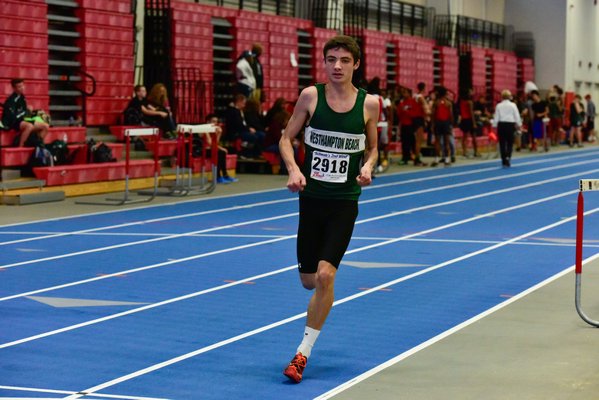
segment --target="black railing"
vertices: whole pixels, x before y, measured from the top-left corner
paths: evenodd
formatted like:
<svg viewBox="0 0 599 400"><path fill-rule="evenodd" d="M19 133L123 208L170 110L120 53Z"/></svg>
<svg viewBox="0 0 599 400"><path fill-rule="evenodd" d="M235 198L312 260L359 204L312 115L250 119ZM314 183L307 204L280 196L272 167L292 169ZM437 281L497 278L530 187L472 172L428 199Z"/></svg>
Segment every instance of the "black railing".
<svg viewBox="0 0 599 400"><path fill-rule="evenodd" d="M461 52L468 51L471 46L474 46L499 49L506 49L506 27L505 25L469 17L452 15L438 15L435 17L434 30L434 38L440 46L449 46L458 48Z"/></svg>
<svg viewBox="0 0 599 400"><path fill-rule="evenodd" d="M428 23L428 10L424 7L395 0L352 0L344 2L344 13L343 17L344 29L348 35L363 29L369 29L393 33L417 36L426 36ZM331 11L321 6L320 13L326 15ZM325 1L321 3L329 3Z"/></svg>
<svg viewBox="0 0 599 400"><path fill-rule="evenodd" d="M194 0L197 3L220 6L237 9L278 15L289 16L294 16L295 12L295 0L255 0L251 1L237 0Z"/></svg>
<svg viewBox="0 0 599 400"><path fill-rule="evenodd" d="M144 57L143 80L146 87L150 88L157 83L161 83L166 86L169 97L169 101L173 103L173 87L171 67L171 15L170 0L146 0L145 16L144 21L145 25L144 30Z"/></svg>
<svg viewBox="0 0 599 400"><path fill-rule="evenodd" d="M68 85L69 88L78 92L81 94L81 122L83 126L85 126L87 117L86 108L86 98L94 95L97 87L97 83L94 76L79 68L75 70L68 69L60 72L60 80ZM75 76L81 78L77 80L72 80Z"/></svg>
<svg viewBox="0 0 599 400"><path fill-rule="evenodd" d="M213 100L210 91L212 84L203 80L202 71L196 68L177 68L174 72L173 80L174 94L173 112L178 123L193 124L198 124L205 123L207 115L210 111L209 106Z"/></svg>

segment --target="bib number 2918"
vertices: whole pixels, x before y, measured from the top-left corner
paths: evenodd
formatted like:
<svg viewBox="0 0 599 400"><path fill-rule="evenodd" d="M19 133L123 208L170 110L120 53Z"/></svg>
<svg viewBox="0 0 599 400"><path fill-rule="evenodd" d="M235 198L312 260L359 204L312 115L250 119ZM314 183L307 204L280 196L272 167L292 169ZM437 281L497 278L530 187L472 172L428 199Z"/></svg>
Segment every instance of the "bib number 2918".
<svg viewBox="0 0 599 400"><path fill-rule="evenodd" d="M314 151L312 156L311 173L311 178L322 181L338 183L343 183L347 181L347 175L348 173L350 156L347 154L341 154L324 152Z"/></svg>

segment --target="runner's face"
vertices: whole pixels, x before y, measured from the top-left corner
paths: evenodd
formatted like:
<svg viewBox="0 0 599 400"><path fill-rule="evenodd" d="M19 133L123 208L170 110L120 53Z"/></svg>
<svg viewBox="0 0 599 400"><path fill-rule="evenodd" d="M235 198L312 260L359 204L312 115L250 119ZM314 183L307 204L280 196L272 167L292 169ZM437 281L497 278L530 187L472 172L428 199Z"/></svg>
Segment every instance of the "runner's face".
<svg viewBox="0 0 599 400"><path fill-rule="evenodd" d="M351 82L353 73L359 66L359 61L354 64L354 60L351 53L343 48L340 47L328 50L325 59L325 69L330 82L342 83L343 82Z"/></svg>

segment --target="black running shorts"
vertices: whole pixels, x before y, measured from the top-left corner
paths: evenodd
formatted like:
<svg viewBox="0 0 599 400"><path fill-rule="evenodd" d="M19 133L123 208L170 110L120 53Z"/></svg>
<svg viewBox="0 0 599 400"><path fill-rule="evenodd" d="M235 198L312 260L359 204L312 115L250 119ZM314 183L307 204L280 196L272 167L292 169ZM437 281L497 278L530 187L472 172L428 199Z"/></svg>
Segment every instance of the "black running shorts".
<svg viewBox="0 0 599 400"><path fill-rule="evenodd" d="M336 200L322 199L300 196L299 205L299 222L297 244L298 269L302 273L316 273L319 261L323 260L330 263L337 269L349 244L358 212L357 200Z"/></svg>

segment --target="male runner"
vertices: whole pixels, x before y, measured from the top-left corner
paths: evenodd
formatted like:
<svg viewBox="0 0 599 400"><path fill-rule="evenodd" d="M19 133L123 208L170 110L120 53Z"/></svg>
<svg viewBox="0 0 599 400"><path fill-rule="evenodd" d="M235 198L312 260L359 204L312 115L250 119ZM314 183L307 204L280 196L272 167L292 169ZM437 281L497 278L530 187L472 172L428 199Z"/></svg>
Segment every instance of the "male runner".
<svg viewBox="0 0 599 400"><path fill-rule="evenodd" d="M316 289L308 304L306 325L303 339L294 357L283 373L293 381L299 383L313 346L320 332L334 301L334 281L340 261L348 246L358 212L357 202L362 187L372 183L371 173L377 161L377 125L379 113L379 103L376 98L353 86L352 81L353 72L360 66L360 48L352 37L344 36L335 36L324 45L323 52L328 83L308 87L302 91L280 142L280 153L289 173L287 186L291 192L299 192L299 222L297 244L298 265L301 283L308 290ZM301 169L294 159L292 141L304 127L305 160Z"/></svg>

